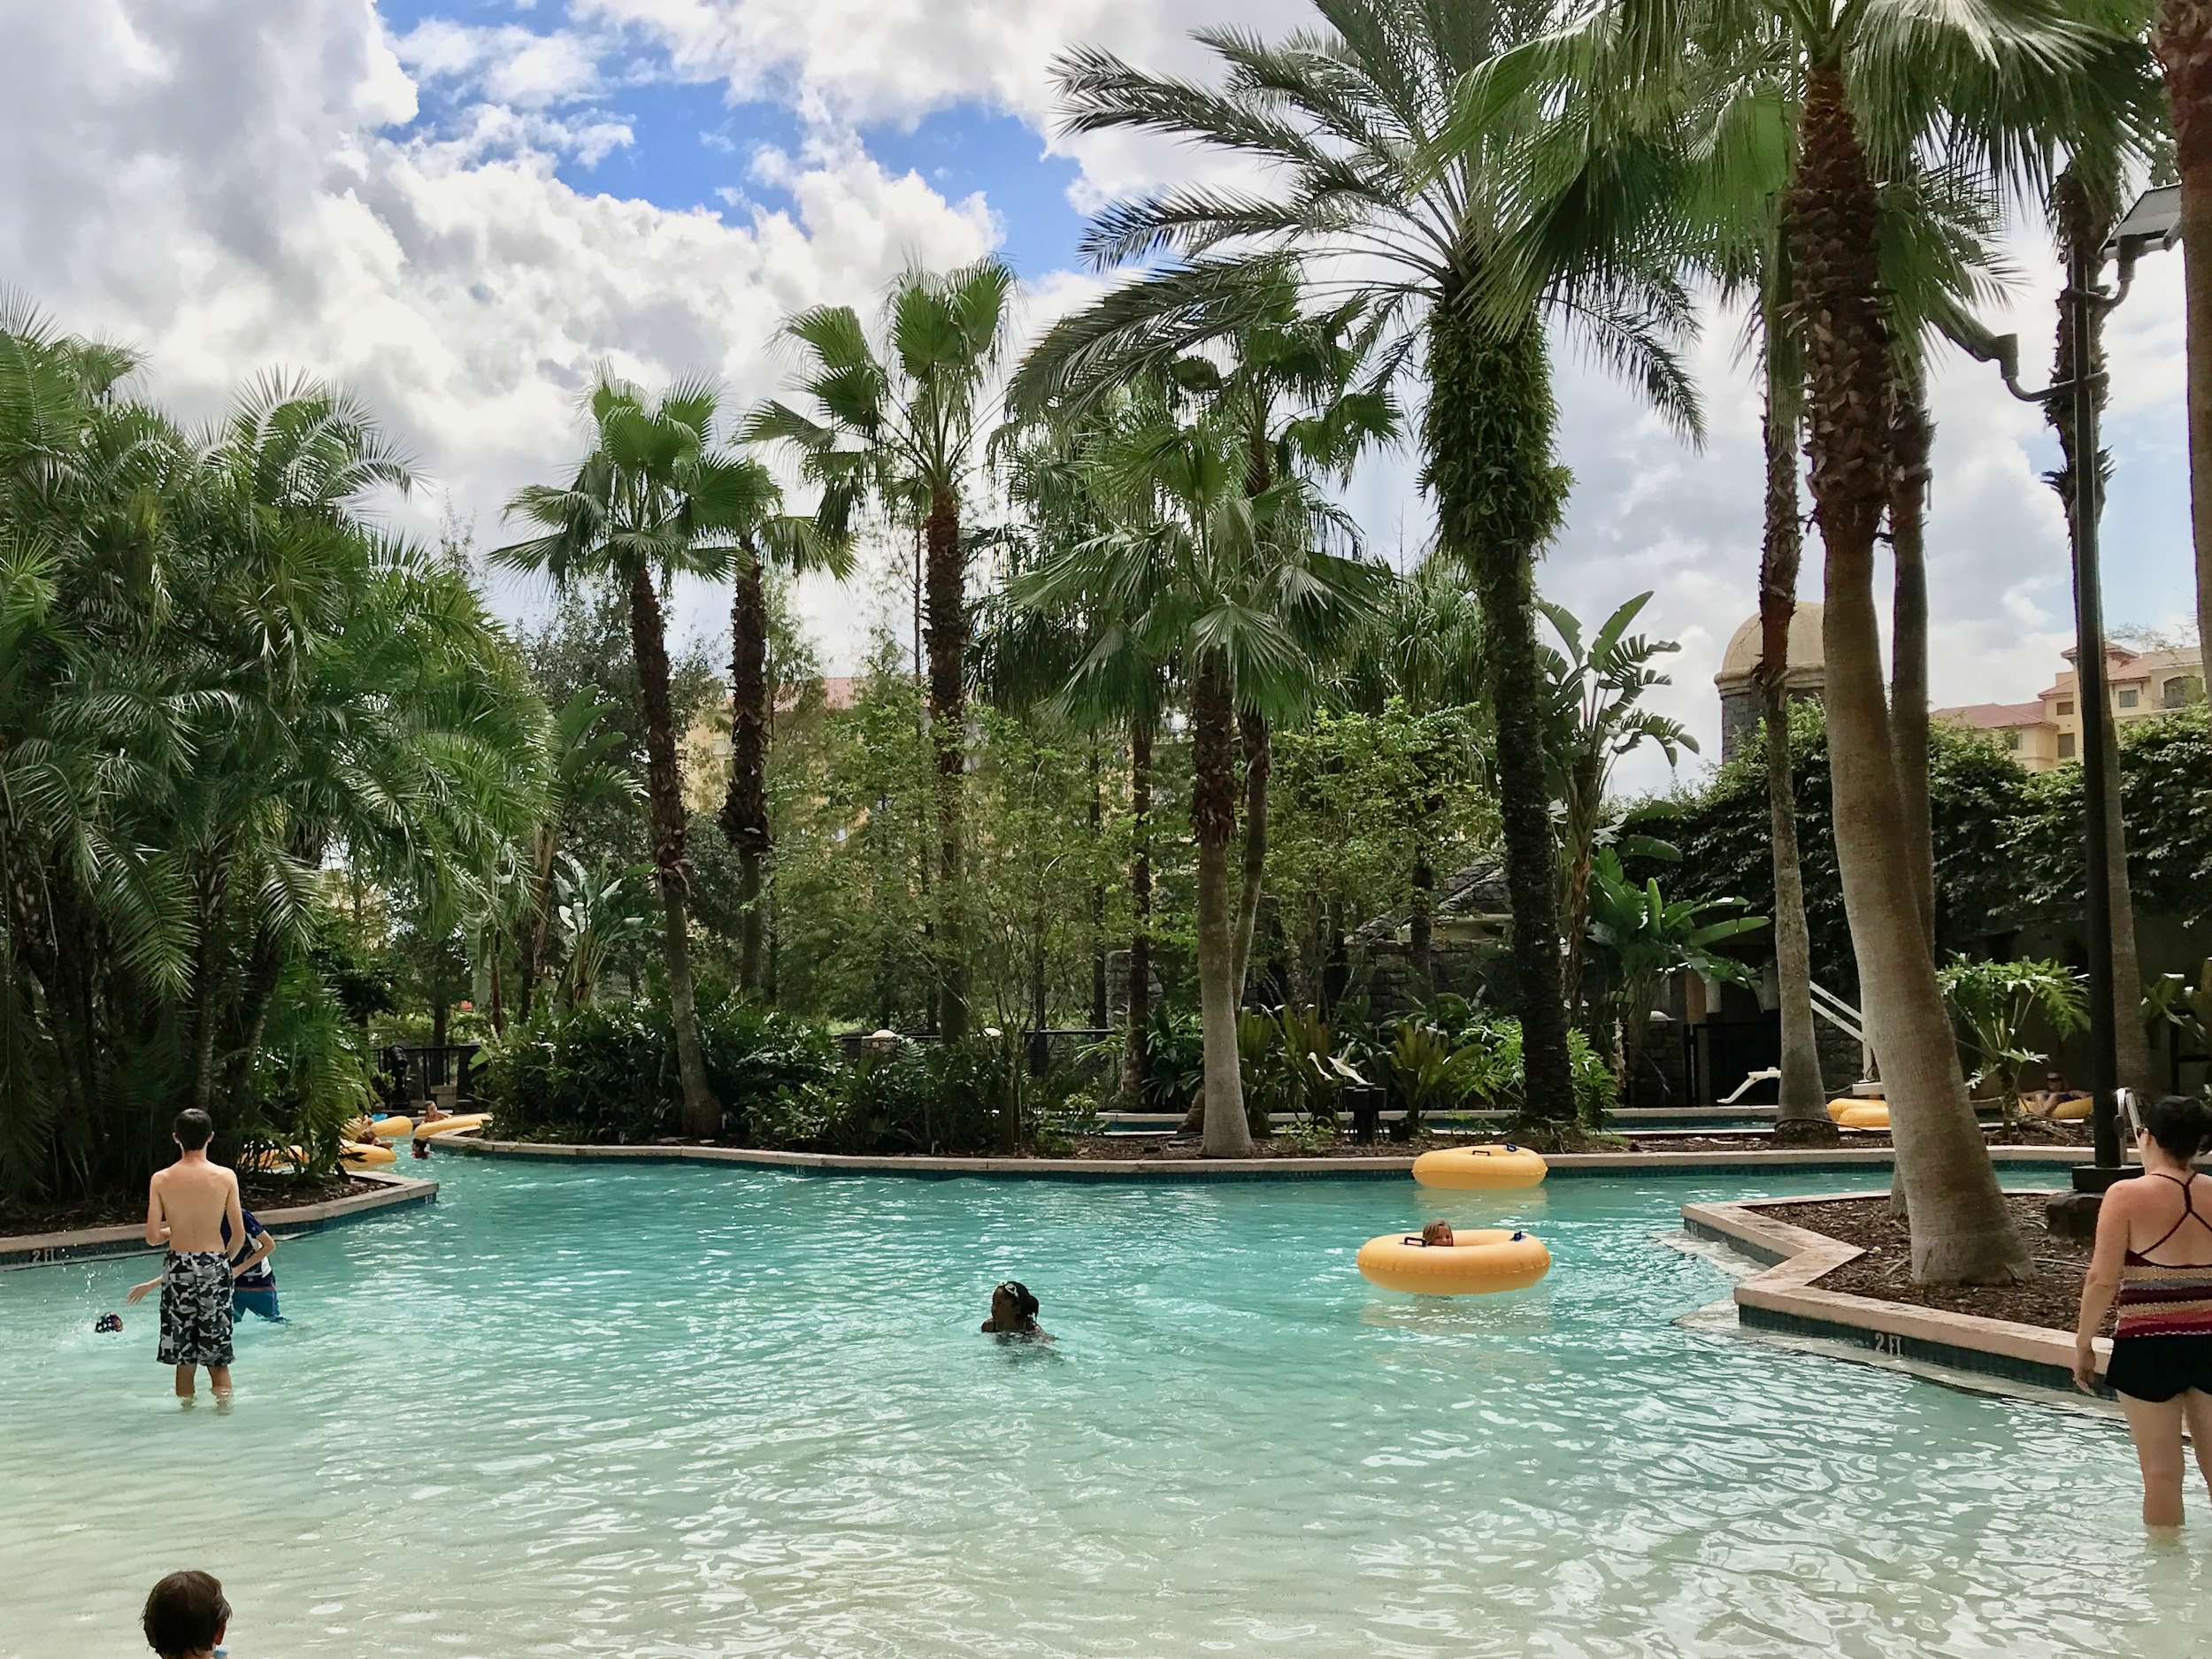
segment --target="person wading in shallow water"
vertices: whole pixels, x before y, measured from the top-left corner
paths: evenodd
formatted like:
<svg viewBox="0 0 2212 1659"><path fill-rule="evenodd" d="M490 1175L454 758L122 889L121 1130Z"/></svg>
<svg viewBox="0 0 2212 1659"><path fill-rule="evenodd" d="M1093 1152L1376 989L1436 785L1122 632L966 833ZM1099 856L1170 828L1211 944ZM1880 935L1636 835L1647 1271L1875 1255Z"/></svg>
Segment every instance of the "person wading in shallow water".
<svg viewBox="0 0 2212 1659"><path fill-rule="evenodd" d="M152 1175L144 1236L148 1244L169 1248L162 1278L158 1360L174 1368L175 1392L181 1400L194 1397L196 1367L206 1366L217 1400L227 1401L232 1393L232 1263L225 1236L243 1240L246 1229L234 1172L209 1160L205 1153L213 1128L206 1112L189 1108L176 1116L172 1134L180 1154L177 1163Z"/></svg>
<svg viewBox="0 0 2212 1659"><path fill-rule="evenodd" d="M2199 1100L2172 1095L2150 1107L2135 1133L2144 1174L2113 1185L2102 1197L2093 1257L2084 1280L2073 1376L2085 1393L2094 1389L2093 1338L2116 1299L2118 1316L2106 1379L2120 1397L2136 1447L2145 1484L2143 1516L2147 1526L2178 1526L2184 1521L2184 1423L2187 1425L2199 1465L2212 1492L2212 1179L2193 1171L2193 1161L2212 1141L2212 1109Z"/></svg>

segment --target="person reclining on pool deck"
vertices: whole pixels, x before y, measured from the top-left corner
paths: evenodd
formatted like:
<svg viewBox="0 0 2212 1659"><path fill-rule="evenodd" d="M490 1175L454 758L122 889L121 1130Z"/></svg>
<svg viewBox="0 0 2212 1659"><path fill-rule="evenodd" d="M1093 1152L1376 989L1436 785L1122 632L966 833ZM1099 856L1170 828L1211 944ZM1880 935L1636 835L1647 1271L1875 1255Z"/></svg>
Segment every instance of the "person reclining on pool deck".
<svg viewBox="0 0 2212 1659"><path fill-rule="evenodd" d="M234 1319L238 1310L248 1310L266 1320L281 1323L274 1271L265 1264L278 1242L250 1211L242 1211L246 1246L234 1254L232 1262ZM125 1301L134 1305L163 1281L158 1278L129 1288ZM232 1243L227 1220L222 1235L227 1247Z"/></svg>
<svg viewBox="0 0 2212 1659"><path fill-rule="evenodd" d="M1037 1325L1034 1316L1041 1307L1037 1298L1019 1281L1008 1280L995 1286L991 1296L991 1315L979 1327L985 1333L1026 1336L1049 1341L1054 1340Z"/></svg>
<svg viewBox="0 0 2212 1659"><path fill-rule="evenodd" d="M155 1586L142 1611L142 1630L150 1647L164 1659L211 1659L221 1651L232 1610L217 1579L204 1571L186 1571L169 1574Z"/></svg>
<svg viewBox="0 0 2212 1659"><path fill-rule="evenodd" d="M2028 1116L2047 1118L2053 1118L2061 1103L2088 1098L2085 1092L2069 1087L2062 1073L2053 1070L2047 1074L2045 1089L2023 1096L2024 1110Z"/></svg>
<svg viewBox="0 0 2212 1659"><path fill-rule="evenodd" d="M213 1129L205 1111L188 1108L174 1119L172 1136L180 1154L176 1163L151 1176L144 1238L149 1244L169 1246L163 1274L158 1360L174 1367L176 1395L189 1400L195 1394L195 1367L205 1366L219 1402L233 1393L229 1368L233 1361L231 1256L225 1236L243 1239L245 1227L234 1172L209 1160L205 1150Z"/></svg>

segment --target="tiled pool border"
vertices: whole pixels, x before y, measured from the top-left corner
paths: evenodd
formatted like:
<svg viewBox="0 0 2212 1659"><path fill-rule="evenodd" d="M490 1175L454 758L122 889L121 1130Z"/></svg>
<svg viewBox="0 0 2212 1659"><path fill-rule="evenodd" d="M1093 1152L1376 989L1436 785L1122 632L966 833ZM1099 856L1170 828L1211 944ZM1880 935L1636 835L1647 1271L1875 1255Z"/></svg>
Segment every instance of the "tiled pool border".
<svg viewBox="0 0 2212 1659"><path fill-rule="evenodd" d="M351 1177L377 1189L316 1203L257 1212L257 1219L280 1236L314 1232L346 1224L387 1210L434 1200L438 1191L437 1182L374 1171L357 1171ZM144 1240L142 1223L45 1233L0 1236L0 1270L49 1264L53 1263L151 1253Z"/></svg>
<svg viewBox="0 0 2212 1659"><path fill-rule="evenodd" d="M1888 1196L1885 1190L1740 1202L1692 1203L1682 1207L1685 1231L1693 1238L1723 1244L1770 1265L1736 1285L1732 1294L1740 1323L1747 1329L1842 1344L1879 1360L1902 1361L2072 1394L2073 1337L2066 1332L1812 1287L1816 1279L1863 1254L1863 1248L1763 1213L1775 1206ZM2100 1376L2109 1356L2109 1340L2098 1338L2095 1347Z"/></svg>
<svg viewBox="0 0 2212 1659"><path fill-rule="evenodd" d="M434 1149L484 1156L641 1163L720 1163L810 1174L889 1174L940 1179L982 1176L1103 1182L1159 1180L1232 1181L1361 1178L1403 1179L1412 1169L1412 1156L1151 1161L930 1156L881 1157L701 1146L599 1146L488 1141L465 1132L433 1140ZM1551 1175L1728 1171L1750 1174L1795 1172L1810 1168L1887 1170L1893 1158L1888 1148L1811 1148L1732 1151L1570 1154L1548 1157ZM2068 1169L2093 1156L2085 1147L1998 1147L1990 1151L1999 1164Z"/></svg>

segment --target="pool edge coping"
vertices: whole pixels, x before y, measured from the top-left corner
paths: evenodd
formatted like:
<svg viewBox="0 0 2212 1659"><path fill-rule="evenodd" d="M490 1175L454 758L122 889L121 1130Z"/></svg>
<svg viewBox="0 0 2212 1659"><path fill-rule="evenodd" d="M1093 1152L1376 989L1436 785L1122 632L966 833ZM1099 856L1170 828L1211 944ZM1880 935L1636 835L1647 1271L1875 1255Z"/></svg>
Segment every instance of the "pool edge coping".
<svg viewBox="0 0 2212 1659"><path fill-rule="evenodd" d="M1286 1159L1093 1160L926 1156L887 1157L706 1146L595 1146L574 1143L490 1141L472 1131L434 1138L433 1148L483 1156L642 1163L719 1163L810 1174L890 1174L944 1179L980 1176L1080 1180L1221 1180L1403 1178L1412 1171L1413 1156ZM1715 1171L1761 1173L1816 1168L1890 1168L1893 1156L1890 1148L1777 1148L1735 1151L1596 1153L1547 1155L1550 1173L1562 1175ZM2094 1157L2092 1148L2073 1147L1996 1147L1990 1151L1994 1163L2070 1167Z"/></svg>
<svg viewBox="0 0 2212 1659"><path fill-rule="evenodd" d="M1863 1248L1762 1213L1777 1206L1888 1197L1886 1192L1859 1192L1773 1199L1690 1203L1681 1207L1685 1231L1694 1238L1725 1245L1767 1265L1735 1285L1731 1294L1741 1325L1764 1333L1817 1339L1867 1351L1870 1363L1909 1361L1956 1375L1968 1386L1978 1379L1996 1378L2080 1399L2072 1381L2072 1334L2039 1326L1813 1287L1814 1281L1865 1253ZM2110 1340L2101 1336L2093 1341L2100 1379L2109 1359ZM2108 1397L2110 1390L2101 1382L2098 1395Z"/></svg>
<svg viewBox="0 0 2212 1659"><path fill-rule="evenodd" d="M396 1207L432 1201L440 1190L437 1181L379 1171L349 1171L355 1181L366 1181L379 1190L258 1213L257 1218L280 1237L318 1232ZM33 1234L0 1235L0 1271L72 1261L109 1258L157 1251L144 1241L142 1224L122 1225Z"/></svg>

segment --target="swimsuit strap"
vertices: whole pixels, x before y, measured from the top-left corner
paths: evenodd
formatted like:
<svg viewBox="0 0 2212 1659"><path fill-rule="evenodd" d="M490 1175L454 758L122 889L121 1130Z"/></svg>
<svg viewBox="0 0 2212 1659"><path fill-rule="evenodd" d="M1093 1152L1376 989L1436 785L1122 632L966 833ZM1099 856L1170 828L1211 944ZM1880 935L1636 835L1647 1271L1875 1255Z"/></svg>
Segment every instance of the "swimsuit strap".
<svg viewBox="0 0 2212 1659"><path fill-rule="evenodd" d="M2186 1177L2177 1177L2167 1171L2154 1171L2148 1173L2175 1182L2184 1192L2185 1213L2177 1218L2166 1233L2143 1250L2131 1253L2148 1265L2161 1265L2147 1262L2149 1253L2161 1248L2174 1236L2188 1220L2193 1219L2212 1231L2212 1222L2194 1211L2193 1196L2193 1184L2196 1176L2193 1172Z"/></svg>

